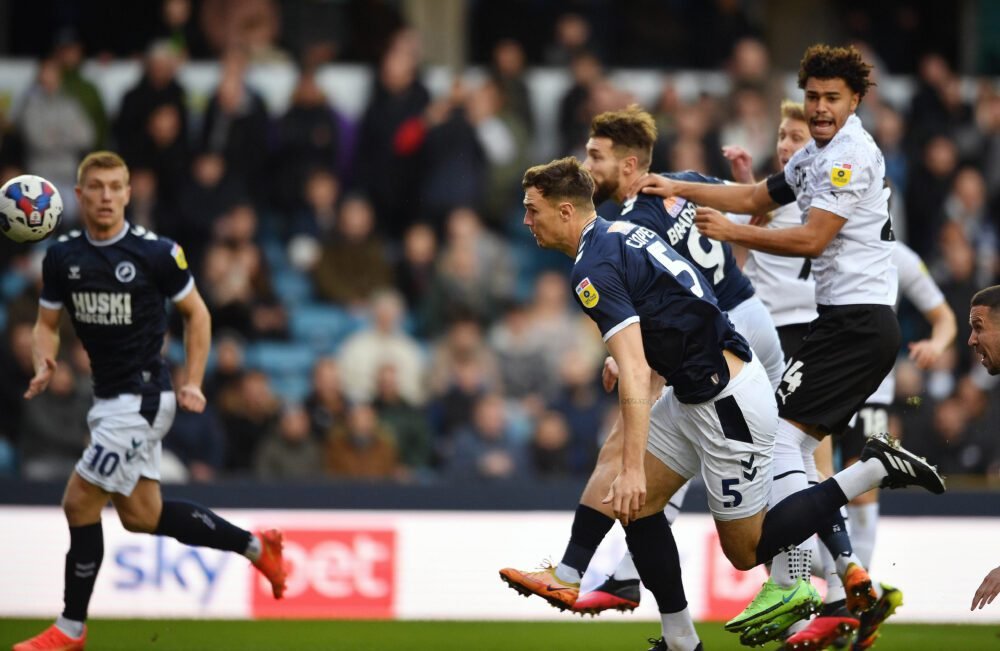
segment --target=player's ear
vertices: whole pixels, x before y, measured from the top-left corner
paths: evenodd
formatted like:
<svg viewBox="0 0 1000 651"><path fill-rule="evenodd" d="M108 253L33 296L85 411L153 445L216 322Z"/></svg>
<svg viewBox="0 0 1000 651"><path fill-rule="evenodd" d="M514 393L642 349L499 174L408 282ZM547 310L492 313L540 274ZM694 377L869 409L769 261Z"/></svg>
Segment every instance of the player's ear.
<svg viewBox="0 0 1000 651"><path fill-rule="evenodd" d="M855 92L856 93L852 93L850 108L850 111L853 112L855 111L860 103L860 99L861 99L859 94Z"/></svg>
<svg viewBox="0 0 1000 651"><path fill-rule="evenodd" d="M559 207L560 219L565 222L571 220L575 215L575 207L573 203L569 201L561 202Z"/></svg>

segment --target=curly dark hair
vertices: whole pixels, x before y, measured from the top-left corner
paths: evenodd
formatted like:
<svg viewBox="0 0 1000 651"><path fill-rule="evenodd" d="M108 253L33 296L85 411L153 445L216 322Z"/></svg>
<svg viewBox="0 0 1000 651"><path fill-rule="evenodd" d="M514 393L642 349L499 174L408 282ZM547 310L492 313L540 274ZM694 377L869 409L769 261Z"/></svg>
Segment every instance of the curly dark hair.
<svg viewBox="0 0 1000 651"><path fill-rule="evenodd" d="M876 84L869 78L873 66L864 61L861 54L854 46L836 47L823 44L814 44L807 49L801 61L798 76L798 88L804 89L809 78L826 79L841 78L851 90L859 95L859 99L863 98L871 86Z"/></svg>
<svg viewBox="0 0 1000 651"><path fill-rule="evenodd" d="M594 117L591 123L590 138L609 138L614 149L624 149L637 155L639 165L647 169L651 162L653 148L657 138L657 129L653 116L635 104L633 104L622 110L605 112Z"/></svg>
<svg viewBox="0 0 1000 651"><path fill-rule="evenodd" d="M543 197L547 199L567 199L579 207L592 201L594 190L594 181L590 174L580 163L576 158L571 156L565 158L554 160L549 163L532 167L525 172L522 181L522 187L526 190L531 187L536 187Z"/></svg>

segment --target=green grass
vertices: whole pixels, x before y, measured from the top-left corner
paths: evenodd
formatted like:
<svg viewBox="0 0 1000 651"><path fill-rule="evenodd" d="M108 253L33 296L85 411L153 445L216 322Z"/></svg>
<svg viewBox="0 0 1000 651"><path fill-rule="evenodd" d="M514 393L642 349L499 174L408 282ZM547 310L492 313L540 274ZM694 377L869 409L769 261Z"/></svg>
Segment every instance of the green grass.
<svg viewBox="0 0 1000 651"><path fill-rule="evenodd" d="M93 620L88 643L88 651L182 650L227 651L285 651L308 650L351 651L555 651L559 650L584 651L612 649L645 650L649 646L644 640L658 632L655 623L605 623L594 621L555 623L492 622L271 621L138 620ZM1000 626L921 625L887 625L875 651L975 651L1000 648ZM51 620L0 619L0 650L9 648L12 643L33 635L49 624ZM698 626L706 651L742 650L735 636L723 631L721 624L711 623Z"/></svg>

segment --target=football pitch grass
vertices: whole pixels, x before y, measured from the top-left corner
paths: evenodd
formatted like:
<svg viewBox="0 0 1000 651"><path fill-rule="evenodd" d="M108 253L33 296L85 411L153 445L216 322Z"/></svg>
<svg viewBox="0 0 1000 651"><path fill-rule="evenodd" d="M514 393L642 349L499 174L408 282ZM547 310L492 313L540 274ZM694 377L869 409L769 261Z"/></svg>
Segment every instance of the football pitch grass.
<svg viewBox="0 0 1000 651"><path fill-rule="evenodd" d="M655 622L630 623L590 621L551 622L357 621L294 621L142 620L92 620L87 651L183 650L214 651L290 651L319 650L342 651L547 651L645 650L650 646L645 640L658 632ZM886 626L882 637L873 648L877 651L983 651L1000 648L1000 626L894 624ZM41 631L52 620L0 619L0 651L7 651L13 643ZM706 651L716 651L744 649L733 634L725 633L720 622L697 625ZM778 649L780 645L770 644L763 649Z"/></svg>

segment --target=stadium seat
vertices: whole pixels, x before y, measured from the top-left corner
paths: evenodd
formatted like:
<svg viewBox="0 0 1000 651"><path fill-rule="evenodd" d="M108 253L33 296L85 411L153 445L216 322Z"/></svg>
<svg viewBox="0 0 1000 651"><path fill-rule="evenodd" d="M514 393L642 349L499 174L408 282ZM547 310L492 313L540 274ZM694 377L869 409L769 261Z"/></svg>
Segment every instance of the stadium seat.
<svg viewBox="0 0 1000 651"><path fill-rule="evenodd" d="M12 300L22 293L29 283L28 278L22 274L8 270L4 273L0 275L0 298L5 302Z"/></svg>
<svg viewBox="0 0 1000 651"><path fill-rule="evenodd" d="M260 369L270 376L280 378L300 374L304 376L308 376L317 357L315 351L309 346L299 343L270 342L265 341L254 343L246 348L246 365L251 368Z"/></svg>
<svg viewBox="0 0 1000 651"><path fill-rule="evenodd" d="M316 353L325 354L334 352L347 337L367 324L367 318L354 315L341 308L330 304L306 303L292 309L290 315L290 328L293 339L297 342L308 346Z"/></svg>
<svg viewBox="0 0 1000 651"><path fill-rule="evenodd" d="M289 307L294 307L309 300L314 292L311 280L305 274L290 268L272 270L272 281L275 293L281 302Z"/></svg>
<svg viewBox="0 0 1000 651"><path fill-rule="evenodd" d="M302 403L310 391L310 381L309 376L295 375L286 375L288 376L271 377L271 385L274 393L284 401L288 403Z"/></svg>

